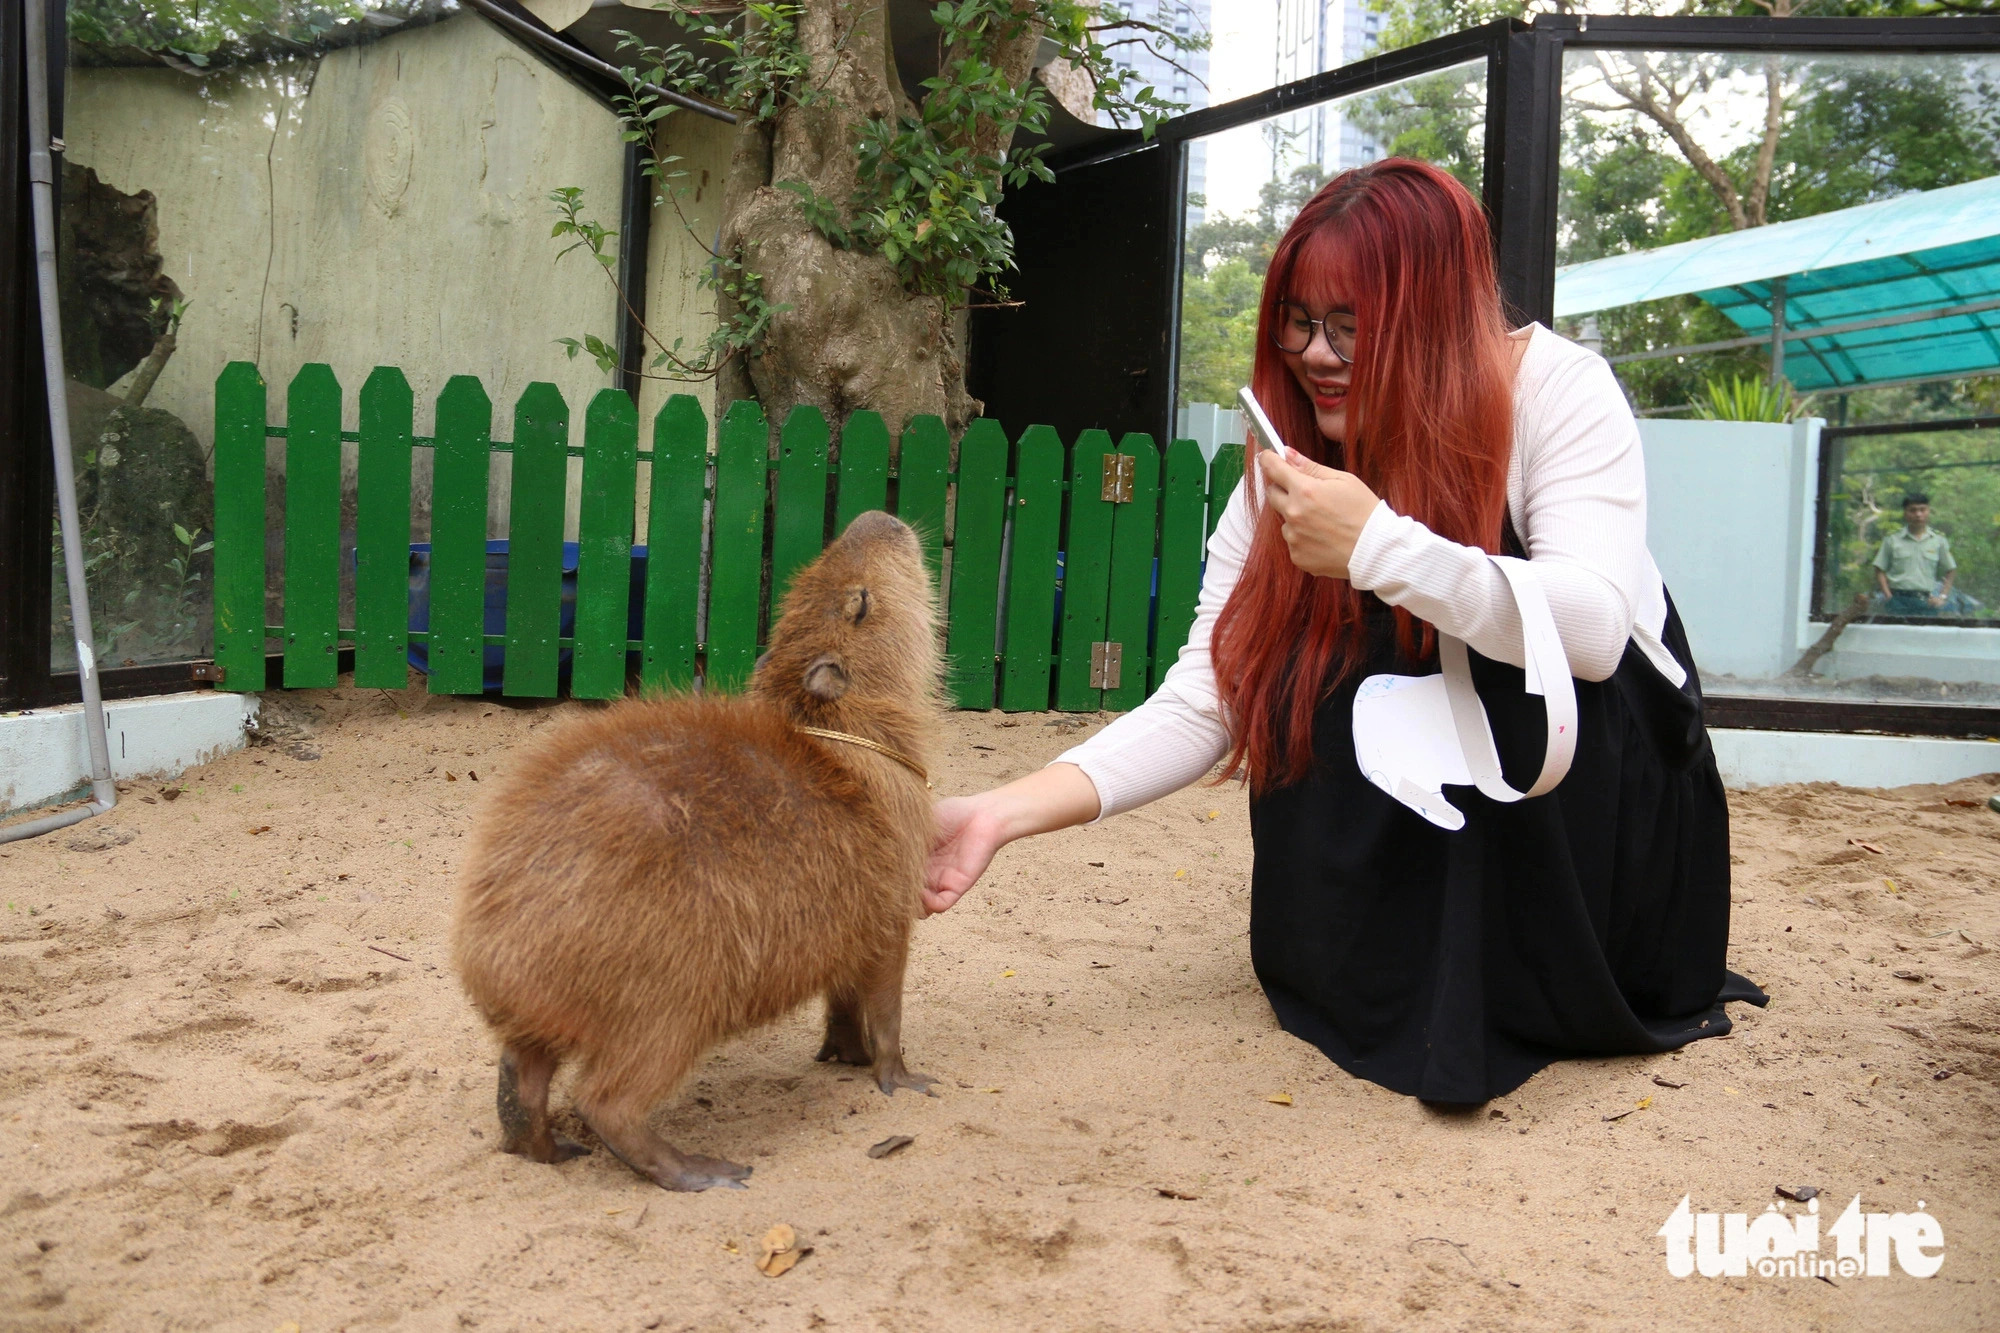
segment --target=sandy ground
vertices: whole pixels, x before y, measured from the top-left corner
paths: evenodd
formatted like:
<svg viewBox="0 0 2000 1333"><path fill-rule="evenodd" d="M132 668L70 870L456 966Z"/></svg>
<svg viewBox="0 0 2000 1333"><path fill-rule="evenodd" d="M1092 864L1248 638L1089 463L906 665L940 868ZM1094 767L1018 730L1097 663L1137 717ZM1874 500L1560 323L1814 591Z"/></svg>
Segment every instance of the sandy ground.
<svg viewBox="0 0 2000 1333"><path fill-rule="evenodd" d="M495 1151L493 1049L449 973L445 933L451 876L483 790L534 733L578 704L530 708L346 690L289 697L299 730L163 785L136 783L111 818L0 852L0 1321L4 1329L884 1329L1923 1328L2000 1328L2000 1193L1992 1142L2000 1117L2000 816L1982 807L2000 778L1884 793L1795 786L1736 798L1737 904L1732 962L1775 996L1766 1013L1739 1007L1737 1033L1669 1056L1565 1063L1476 1113L1443 1113L1350 1078L1277 1028L1248 967L1246 802L1236 789L1195 789L1114 822L1012 847L965 905L917 928L904 1031L912 1066L943 1077L942 1097L882 1096L847 1069L813 1063L817 1015L805 1014L715 1052L658 1117L682 1146L755 1163L749 1190L677 1196L648 1186L605 1153L552 1168ZM1763 1211L1778 1185L1815 1184L1838 1208L1907 1212L1921 1199L1945 1231L1945 1263L1935 1279L1670 1278L1656 1231L1684 1194L1698 1211ZM1097 721L958 714L937 765L941 792L970 790L1040 765ZM813 1253L777 1280L757 1271L758 1237L789 1222ZM864 1150L898 1133L915 1143L878 1161Z"/></svg>

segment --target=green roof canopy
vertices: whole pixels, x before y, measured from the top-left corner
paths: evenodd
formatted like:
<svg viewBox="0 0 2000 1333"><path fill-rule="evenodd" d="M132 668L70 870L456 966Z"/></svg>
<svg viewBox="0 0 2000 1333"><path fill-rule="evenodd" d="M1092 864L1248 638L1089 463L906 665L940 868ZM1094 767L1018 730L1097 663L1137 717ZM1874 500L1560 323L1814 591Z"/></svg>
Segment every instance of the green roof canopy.
<svg viewBox="0 0 2000 1333"><path fill-rule="evenodd" d="M1770 338L1774 288L1782 281L1786 327L1785 371L1799 390L1819 390L2000 371L2000 175L1795 220L1565 267L1556 276L1555 315L1571 316L1692 292L1717 307L1750 336Z"/></svg>

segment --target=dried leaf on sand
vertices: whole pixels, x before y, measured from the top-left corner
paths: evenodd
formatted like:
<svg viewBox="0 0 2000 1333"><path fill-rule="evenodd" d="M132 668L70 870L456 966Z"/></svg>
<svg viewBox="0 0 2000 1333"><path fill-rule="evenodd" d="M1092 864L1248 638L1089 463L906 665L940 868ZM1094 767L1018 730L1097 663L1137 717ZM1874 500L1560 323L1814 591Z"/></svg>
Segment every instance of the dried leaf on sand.
<svg viewBox="0 0 2000 1333"><path fill-rule="evenodd" d="M800 1246L794 1227L780 1222L768 1230L760 1242L761 1254L756 1266L768 1277L776 1278L787 1272L812 1250L812 1246Z"/></svg>

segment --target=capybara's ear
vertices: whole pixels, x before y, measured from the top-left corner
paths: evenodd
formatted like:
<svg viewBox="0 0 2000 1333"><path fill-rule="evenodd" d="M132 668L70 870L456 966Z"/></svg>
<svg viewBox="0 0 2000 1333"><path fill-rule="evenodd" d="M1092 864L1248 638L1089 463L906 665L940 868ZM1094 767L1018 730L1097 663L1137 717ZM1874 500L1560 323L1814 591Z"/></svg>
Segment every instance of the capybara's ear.
<svg viewBox="0 0 2000 1333"><path fill-rule="evenodd" d="M821 655L812 661L804 671L803 686L808 694L825 702L832 702L843 696L848 687L848 676L840 662L831 655Z"/></svg>
<svg viewBox="0 0 2000 1333"><path fill-rule="evenodd" d="M864 586L849 589L843 608L845 616L851 623L860 624L870 612L871 602L869 590Z"/></svg>

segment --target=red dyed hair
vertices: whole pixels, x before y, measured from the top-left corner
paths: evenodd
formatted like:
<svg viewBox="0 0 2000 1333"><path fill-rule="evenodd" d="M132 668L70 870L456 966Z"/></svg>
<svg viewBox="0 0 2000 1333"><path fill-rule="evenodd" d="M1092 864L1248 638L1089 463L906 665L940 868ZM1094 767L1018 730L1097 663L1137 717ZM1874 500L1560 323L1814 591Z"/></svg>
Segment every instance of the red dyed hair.
<svg viewBox="0 0 2000 1333"><path fill-rule="evenodd" d="M1512 427L1511 363L1486 217L1478 201L1450 174L1424 163L1392 157L1336 176L1306 204L1276 247L1262 295L1251 386L1288 445L1318 462L1356 474L1397 513L1413 517L1441 536L1492 552L1500 545ZM1319 703L1360 666L1367 649L1363 594L1346 581L1308 575L1291 564L1276 513L1261 504L1255 483L1245 481L1256 533L1240 579L1220 614L1212 640L1215 671L1232 734L1228 773L1246 773L1257 791L1298 781L1310 771L1313 718ZM1359 325L1343 444L1319 433L1312 404L1271 339L1278 304L1287 298L1318 309L1346 307ZM1395 611L1401 643L1412 656L1433 652L1433 631L1400 608ZM1246 450L1246 470L1255 467L1254 450Z"/></svg>

